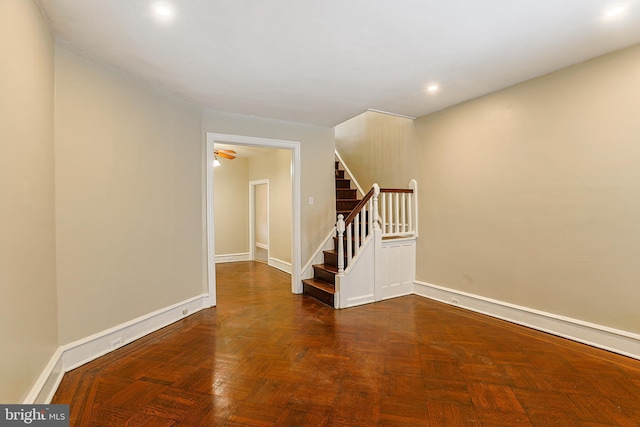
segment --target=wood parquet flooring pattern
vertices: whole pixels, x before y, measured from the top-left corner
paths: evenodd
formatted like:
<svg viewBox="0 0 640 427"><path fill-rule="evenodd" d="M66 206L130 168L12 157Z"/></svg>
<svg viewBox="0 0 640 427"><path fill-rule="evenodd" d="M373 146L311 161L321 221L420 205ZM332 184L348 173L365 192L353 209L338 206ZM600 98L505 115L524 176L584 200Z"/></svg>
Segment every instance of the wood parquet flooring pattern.
<svg viewBox="0 0 640 427"><path fill-rule="evenodd" d="M638 361L416 296L408 296L338 311L310 298L290 293L290 276L259 262L217 264L218 306L197 313L66 374L52 403L70 403L72 426L413 426L640 426L640 362Z"/></svg>

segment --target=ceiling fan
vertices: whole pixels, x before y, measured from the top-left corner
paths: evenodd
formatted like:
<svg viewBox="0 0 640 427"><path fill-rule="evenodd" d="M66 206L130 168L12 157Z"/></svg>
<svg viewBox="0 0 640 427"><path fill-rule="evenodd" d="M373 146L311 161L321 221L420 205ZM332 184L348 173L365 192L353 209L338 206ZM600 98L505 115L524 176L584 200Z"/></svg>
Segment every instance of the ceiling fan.
<svg viewBox="0 0 640 427"><path fill-rule="evenodd" d="M220 166L220 163L218 159L218 156L226 159L232 160L236 158L235 154L237 153L233 150L224 149L220 149L218 150L214 150L214 166Z"/></svg>
<svg viewBox="0 0 640 427"><path fill-rule="evenodd" d="M220 156L220 157L232 160L237 156L235 156L236 152L233 150L224 149L220 149L218 150L214 150L214 156Z"/></svg>

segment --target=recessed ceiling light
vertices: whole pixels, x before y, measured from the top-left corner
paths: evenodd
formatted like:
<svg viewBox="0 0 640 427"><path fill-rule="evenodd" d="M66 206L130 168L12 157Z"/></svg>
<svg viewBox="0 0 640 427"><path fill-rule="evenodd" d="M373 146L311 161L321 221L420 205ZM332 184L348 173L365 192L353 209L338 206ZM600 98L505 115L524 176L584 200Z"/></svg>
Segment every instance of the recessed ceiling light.
<svg viewBox="0 0 640 427"><path fill-rule="evenodd" d="M620 16L624 13L626 7L622 6L616 6L609 9L605 12L605 16L611 18L619 17Z"/></svg>
<svg viewBox="0 0 640 427"><path fill-rule="evenodd" d="M437 92L439 90L439 86L436 84L432 84L427 87L427 91L431 93Z"/></svg>
<svg viewBox="0 0 640 427"><path fill-rule="evenodd" d="M154 6L154 10L157 15L163 18L168 18L172 16L173 14L173 9L167 4L163 3L161 4L157 4Z"/></svg>

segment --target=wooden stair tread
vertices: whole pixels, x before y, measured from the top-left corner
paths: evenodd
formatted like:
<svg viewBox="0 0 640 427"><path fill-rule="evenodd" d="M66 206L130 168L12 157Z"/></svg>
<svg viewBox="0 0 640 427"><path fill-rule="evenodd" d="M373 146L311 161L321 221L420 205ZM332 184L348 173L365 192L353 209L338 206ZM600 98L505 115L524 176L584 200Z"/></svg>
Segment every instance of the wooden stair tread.
<svg viewBox="0 0 640 427"><path fill-rule="evenodd" d="M319 268L334 274L336 274L339 272L338 271L337 267L327 264L316 264L312 266L318 268Z"/></svg>
<svg viewBox="0 0 640 427"><path fill-rule="evenodd" d="M324 291L331 294L335 294L335 287L332 285L326 282L312 278L308 278L310 279L303 279L303 283L307 284L307 285L315 287Z"/></svg>

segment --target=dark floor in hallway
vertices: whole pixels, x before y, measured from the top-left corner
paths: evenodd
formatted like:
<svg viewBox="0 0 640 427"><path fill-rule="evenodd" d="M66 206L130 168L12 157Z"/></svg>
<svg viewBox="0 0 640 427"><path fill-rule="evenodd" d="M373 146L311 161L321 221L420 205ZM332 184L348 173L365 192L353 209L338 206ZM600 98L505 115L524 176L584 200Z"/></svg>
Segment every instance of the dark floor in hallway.
<svg viewBox="0 0 640 427"><path fill-rule="evenodd" d="M259 262L217 264L218 306L197 313L66 374L52 403L71 403L72 425L81 426L417 426L640 426L640 362L416 296L408 296L369 305L337 311L310 298L291 294L290 276Z"/></svg>

